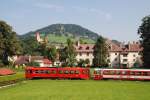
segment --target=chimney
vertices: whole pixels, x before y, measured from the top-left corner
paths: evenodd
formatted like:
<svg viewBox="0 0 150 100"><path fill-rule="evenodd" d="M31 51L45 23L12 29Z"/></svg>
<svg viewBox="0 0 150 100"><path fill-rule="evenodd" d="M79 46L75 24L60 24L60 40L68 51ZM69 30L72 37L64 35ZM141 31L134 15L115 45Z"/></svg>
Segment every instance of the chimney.
<svg viewBox="0 0 150 100"><path fill-rule="evenodd" d="M131 44L129 40L128 44L128 48L130 51L130 46Z"/></svg>

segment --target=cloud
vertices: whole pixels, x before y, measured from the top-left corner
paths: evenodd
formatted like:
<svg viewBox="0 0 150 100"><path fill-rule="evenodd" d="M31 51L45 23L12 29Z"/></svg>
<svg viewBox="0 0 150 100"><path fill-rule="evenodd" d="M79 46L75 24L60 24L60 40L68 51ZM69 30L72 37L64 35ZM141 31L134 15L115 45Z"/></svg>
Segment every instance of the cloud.
<svg viewBox="0 0 150 100"><path fill-rule="evenodd" d="M33 6L46 9L49 9L62 12L63 10L64 12L64 7L59 5L50 4L46 3L37 3Z"/></svg>

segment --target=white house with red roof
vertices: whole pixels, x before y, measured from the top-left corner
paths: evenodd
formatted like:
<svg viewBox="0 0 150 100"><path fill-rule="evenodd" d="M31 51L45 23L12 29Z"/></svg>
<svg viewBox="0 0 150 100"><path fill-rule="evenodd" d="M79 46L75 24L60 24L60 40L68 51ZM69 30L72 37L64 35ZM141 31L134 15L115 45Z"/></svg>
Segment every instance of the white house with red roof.
<svg viewBox="0 0 150 100"><path fill-rule="evenodd" d="M35 60L33 61L39 63L40 67L52 67L52 62L48 59L44 58L45 59L42 59Z"/></svg>
<svg viewBox="0 0 150 100"><path fill-rule="evenodd" d="M110 67L128 67L128 68L132 67L137 63L141 65L142 64L140 52L142 51L142 47L141 47L139 42L135 42L126 44L127 45L121 44L123 45L118 45L112 42L110 41L112 40L107 40L106 43L108 44L108 48L109 54L107 61L108 61ZM74 46L76 51L77 55L76 57L77 61L89 59L88 60L91 62L88 64L92 65L94 56L93 57L94 44L80 44L78 41L77 44Z"/></svg>

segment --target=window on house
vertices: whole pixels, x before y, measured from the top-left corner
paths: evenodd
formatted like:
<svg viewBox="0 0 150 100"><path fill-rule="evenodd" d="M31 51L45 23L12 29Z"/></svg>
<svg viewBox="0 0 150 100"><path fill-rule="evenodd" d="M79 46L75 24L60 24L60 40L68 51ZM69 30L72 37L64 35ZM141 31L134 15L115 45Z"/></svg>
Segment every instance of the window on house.
<svg viewBox="0 0 150 100"><path fill-rule="evenodd" d="M135 59L132 60L135 61Z"/></svg>
<svg viewBox="0 0 150 100"><path fill-rule="evenodd" d="M123 59L123 62L127 62L127 59Z"/></svg>
<svg viewBox="0 0 150 100"><path fill-rule="evenodd" d="M107 62L110 63L110 59L108 59Z"/></svg>
<svg viewBox="0 0 150 100"><path fill-rule="evenodd" d="M132 56L135 57L135 54Z"/></svg>
<svg viewBox="0 0 150 100"><path fill-rule="evenodd" d="M89 52L87 52L87 56L89 56Z"/></svg>
<svg viewBox="0 0 150 100"><path fill-rule="evenodd" d="M127 57L129 55L127 54L123 54L123 57Z"/></svg>
<svg viewBox="0 0 150 100"><path fill-rule="evenodd" d="M79 53L80 56L82 56L82 53Z"/></svg>
<svg viewBox="0 0 150 100"><path fill-rule="evenodd" d="M117 58L115 58L115 61L117 61Z"/></svg>
<svg viewBox="0 0 150 100"><path fill-rule="evenodd" d="M80 45L79 50L82 50L82 47Z"/></svg>
<svg viewBox="0 0 150 100"><path fill-rule="evenodd" d="M117 53L114 54L117 55Z"/></svg>
<svg viewBox="0 0 150 100"><path fill-rule="evenodd" d="M88 47L87 45L86 50L89 50L89 46Z"/></svg>

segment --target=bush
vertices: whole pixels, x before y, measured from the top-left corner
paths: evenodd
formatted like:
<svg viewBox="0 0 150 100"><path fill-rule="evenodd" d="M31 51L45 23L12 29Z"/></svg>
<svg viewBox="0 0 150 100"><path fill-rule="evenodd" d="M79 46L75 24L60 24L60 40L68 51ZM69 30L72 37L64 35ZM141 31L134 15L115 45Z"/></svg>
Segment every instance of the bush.
<svg viewBox="0 0 150 100"><path fill-rule="evenodd" d="M41 65L39 63L35 62L31 62L25 65L30 66L34 66L39 67Z"/></svg>

